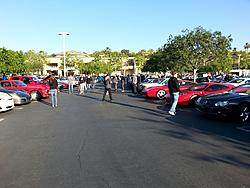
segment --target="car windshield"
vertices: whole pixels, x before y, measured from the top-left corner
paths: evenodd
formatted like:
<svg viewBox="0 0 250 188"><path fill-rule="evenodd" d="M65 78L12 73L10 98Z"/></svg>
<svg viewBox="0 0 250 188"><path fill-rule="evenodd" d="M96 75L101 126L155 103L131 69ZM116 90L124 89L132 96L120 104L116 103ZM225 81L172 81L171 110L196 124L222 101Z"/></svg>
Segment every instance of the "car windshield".
<svg viewBox="0 0 250 188"><path fill-rule="evenodd" d="M21 87L26 87L27 85L21 81L20 80L16 80L15 83L16 84Z"/></svg>
<svg viewBox="0 0 250 188"><path fill-rule="evenodd" d="M39 79L37 77L33 76L32 79L33 81L38 82L39 82Z"/></svg>
<svg viewBox="0 0 250 188"><path fill-rule="evenodd" d="M152 79L147 82L149 83L158 83L158 79Z"/></svg>
<svg viewBox="0 0 250 188"><path fill-rule="evenodd" d="M159 79L158 82L159 84L163 84L167 81L164 79Z"/></svg>
<svg viewBox="0 0 250 188"><path fill-rule="evenodd" d="M6 89L0 86L0 91L6 91Z"/></svg>
<svg viewBox="0 0 250 188"><path fill-rule="evenodd" d="M245 80L243 79L235 79L228 82L231 83L240 83Z"/></svg>
<svg viewBox="0 0 250 188"><path fill-rule="evenodd" d="M208 85L209 84L199 84L194 86L193 86L188 89L188 90L193 91L201 91L205 89Z"/></svg>
<svg viewBox="0 0 250 188"><path fill-rule="evenodd" d="M241 93L245 93L250 94L250 85L248 84L244 85L241 85L237 87L232 89L231 91L230 89L230 92Z"/></svg>

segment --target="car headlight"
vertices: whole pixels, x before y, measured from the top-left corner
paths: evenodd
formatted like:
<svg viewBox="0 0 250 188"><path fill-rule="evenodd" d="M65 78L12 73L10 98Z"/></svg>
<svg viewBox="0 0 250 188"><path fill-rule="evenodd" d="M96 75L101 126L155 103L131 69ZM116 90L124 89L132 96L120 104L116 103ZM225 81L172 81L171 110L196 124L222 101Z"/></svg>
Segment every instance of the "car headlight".
<svg viewBox="0 0 250 188"><path fill-rule="evenodd" d="M228 105L230 103L227 101L220 101L214 104L216 105L214 106L219 107L217 106L223 107Z"/></svg>

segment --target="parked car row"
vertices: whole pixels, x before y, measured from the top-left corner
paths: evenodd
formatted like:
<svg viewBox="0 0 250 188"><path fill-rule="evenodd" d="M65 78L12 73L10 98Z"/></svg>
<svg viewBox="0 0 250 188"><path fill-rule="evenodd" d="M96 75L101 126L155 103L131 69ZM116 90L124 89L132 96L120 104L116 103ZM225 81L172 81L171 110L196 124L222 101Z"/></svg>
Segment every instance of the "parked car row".
<svg viewBox="0 0 250 188"><path fill-rule="evenodd" d="M205 82L197 83L190 81L182 80L178 80L180 87L180 91L178 101L178 105L185 106L187 105L195 107L196 109L205 113L232 117L243 123L248 121L250 116L250 78L237 78L227 83L209 82ZM171 103L171 97L168 88L166 79L158 79L158 81L154 81L154 83L143 83L142 85L144 86L142 94L148 98L165 99L167 103ZM160 86L160 85L163 81L164 84Z"/></svg>

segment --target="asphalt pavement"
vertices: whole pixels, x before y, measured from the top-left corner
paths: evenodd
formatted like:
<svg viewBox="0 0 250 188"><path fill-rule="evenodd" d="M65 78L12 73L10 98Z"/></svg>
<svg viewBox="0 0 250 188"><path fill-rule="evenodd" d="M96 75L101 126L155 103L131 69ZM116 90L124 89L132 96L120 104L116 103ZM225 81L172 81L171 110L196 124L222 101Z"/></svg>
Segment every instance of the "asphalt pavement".
<svg viewBox="0 0 250 188"><path fill-rule="evenodd" d="M162 101L146 99L140 96L135 96L130 93L122 93L114 94L114 101L102 101L103 88L92 89L83 96L77 94L59 93L59 104L57 108L52 108L49 99L17 107L12 111L0 114L0 188L143 188L176 188L180 187L205 188L250 188L250 133L237 128L241 126L227 118L220 118L205 116L191 108L178 108L177 115L173 117L167 114L168 107Z"/></svg>

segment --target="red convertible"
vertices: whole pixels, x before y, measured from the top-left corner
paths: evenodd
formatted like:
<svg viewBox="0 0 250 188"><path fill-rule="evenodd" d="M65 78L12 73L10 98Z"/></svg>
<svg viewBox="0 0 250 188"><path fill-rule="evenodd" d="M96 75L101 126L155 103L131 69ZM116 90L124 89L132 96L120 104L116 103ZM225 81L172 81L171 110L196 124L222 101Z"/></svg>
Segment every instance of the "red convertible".
<svg viewBox="0 0 250 188"><path fill-rule="evenodd" d="M165 95L169 93L169 90L167 85L162 85L164 86L155 86L144 89L146 90L142 93L147 97L151 97L160 99L164 99ZM191 81L182 80L178 80L180 86L180 90L184 90L189 88L190 87L195 85L195 83Z"/></svg>
<svg viewBox="0 0 250 188"><path fill-rule="evenodd" d="M31 99L34 100L42 100L40 99L45 98L49 97L49 89L48 89L42 85L27 85L22 82L23 81L17 80L3 80L1 81L0 82L0 86L1 86L8 90L21 90L26 92L31 95Z"/></svg>
<svg viewBox="0 0 250 188"><path fill-rule="evenodd" d="M189 89L181 91L179 95L178 104L179 105L185 105L194 104L197 99L201 96L207 95L210 94L216 94L226 92L234 88L234 86L230 84L223 84L217 83L207 82L205 83L201 83L191 87ZM166 98L166 102L170 102L171 100L170 95L166 95L165 98Z"/></svg>

